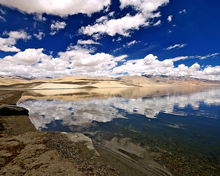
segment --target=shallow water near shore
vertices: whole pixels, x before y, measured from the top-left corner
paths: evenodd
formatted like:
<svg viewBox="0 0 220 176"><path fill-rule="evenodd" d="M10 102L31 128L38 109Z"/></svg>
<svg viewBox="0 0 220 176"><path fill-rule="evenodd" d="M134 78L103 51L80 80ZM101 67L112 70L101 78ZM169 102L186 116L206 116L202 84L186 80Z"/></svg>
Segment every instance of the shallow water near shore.
<svg viewBox="0 0 220 176"><path fill-rule="evenodd" d="M80 132L92 138L95 145L109 150L133 161L139 162L142 160L152 159L168 169L175 175L220 175L220 87L170 87L168 88L142 88L98 89L76 90L71 89L63 90L38 90L25 92L17 105L29 109L29 118L38 130L45 131Z"/></svg>

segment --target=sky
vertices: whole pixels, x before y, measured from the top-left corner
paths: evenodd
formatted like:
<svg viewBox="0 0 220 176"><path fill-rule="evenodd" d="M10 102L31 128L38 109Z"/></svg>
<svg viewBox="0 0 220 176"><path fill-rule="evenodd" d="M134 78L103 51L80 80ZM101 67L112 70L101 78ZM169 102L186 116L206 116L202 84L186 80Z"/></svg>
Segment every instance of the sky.
<svg viewBox="0 0 220 176"><path fill-rule="evenodd" d="M0 0L0 75L14 75L39 78L64 76L69 75L75 75L96 77L101 76L116 77L126 75L146 75L188 76L198 78L216 80L220 80L220 9L220 1L212 0L123 0L5 0Z"/></svg>

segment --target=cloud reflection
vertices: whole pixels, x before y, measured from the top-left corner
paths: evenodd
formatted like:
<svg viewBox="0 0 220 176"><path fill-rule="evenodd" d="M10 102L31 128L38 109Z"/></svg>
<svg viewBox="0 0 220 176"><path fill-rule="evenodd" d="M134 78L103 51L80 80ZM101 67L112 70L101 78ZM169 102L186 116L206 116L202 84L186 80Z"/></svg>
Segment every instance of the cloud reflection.
<svg viewBox="0 0 220 176"><path fill-rule="evenodd" d="M105 99L94 99L75 102L69 102L57 100L49 100L26 101L18 105L29 109L30 119L37 129L47 128L47 124L49 124L57 120L61 120L62 125L67 126L76 125L74 126L79 126L86 123L91 123L92 121L103 122L109 122L116 118L127 118L125 114L134 114L143 115L149 118L157 118L157 115L161 112L169 114L174 114L184 116L188 113L183 110L187 107L191 106L193 110L197 110L196 113L205 116L210 114L209 112L199 111L201 103L203 103L208 106L213 105L220 105L220 89L212 89L210 90L202 91L190 94L186 94L167 96L148 98L138 98L136 99L132 98L128 99L116 97ZM179 126L171 125L170 127L180 128Z"/></svg>

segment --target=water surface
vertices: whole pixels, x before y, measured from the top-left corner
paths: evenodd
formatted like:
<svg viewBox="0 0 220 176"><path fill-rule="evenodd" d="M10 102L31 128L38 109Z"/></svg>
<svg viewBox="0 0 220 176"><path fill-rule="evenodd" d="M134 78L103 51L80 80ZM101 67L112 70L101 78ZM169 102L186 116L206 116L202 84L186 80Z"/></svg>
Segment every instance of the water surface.
<svg viewBox="0 0 220 176"><path fill-rule="evenodd" d="M27 108L29 111L30 119L38 130L47 131L81 132L91 137L95 144L106 147L115 152L133 159L137 158L152 158L159 163L170 169L175 175L218 175L220 172L220 108L220 88L216 87L178 87L174 88L146 88L124 89L108 89L68 90L49 90L30 92L26 92L18 105Z"/></svg>

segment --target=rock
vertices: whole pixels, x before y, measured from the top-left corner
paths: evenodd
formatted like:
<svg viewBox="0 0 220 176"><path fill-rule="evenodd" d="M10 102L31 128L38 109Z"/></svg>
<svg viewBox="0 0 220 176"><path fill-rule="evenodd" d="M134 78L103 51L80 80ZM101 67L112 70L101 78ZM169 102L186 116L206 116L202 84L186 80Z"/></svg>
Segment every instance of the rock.
<svg viewBox="0 0 220 176"><path fill-rule="evenodd" d="M81 133L74 133L68 132L70 133L64 132L61 133L65 135L66 135L70 141L77 143L80 142L85 142L84 146L85 144L88 150L89 149L90 151L94 151L94 156L100 156L99 154L94 147L92 143L92 140L88 137Z"/></svg>
<svg viewBox="0 0 220 176"><path fill-rule="evenodd" d="M28 110L22 107L19 107L15 105L8 105L4 104L0 106L0 116L4 116L19 115L27 115L28 117Z"/></svg>

